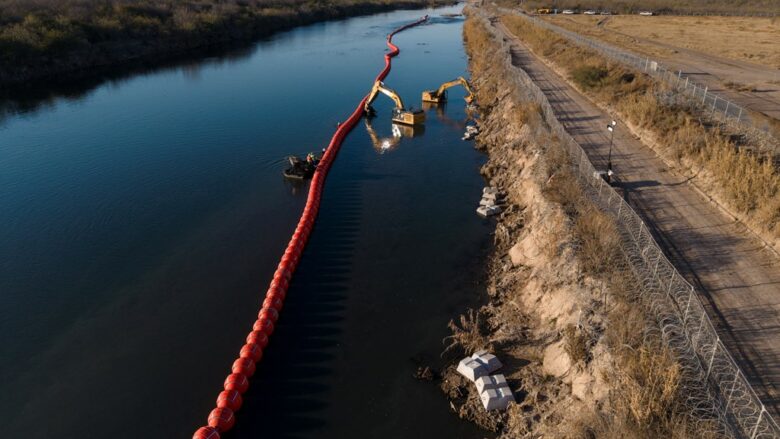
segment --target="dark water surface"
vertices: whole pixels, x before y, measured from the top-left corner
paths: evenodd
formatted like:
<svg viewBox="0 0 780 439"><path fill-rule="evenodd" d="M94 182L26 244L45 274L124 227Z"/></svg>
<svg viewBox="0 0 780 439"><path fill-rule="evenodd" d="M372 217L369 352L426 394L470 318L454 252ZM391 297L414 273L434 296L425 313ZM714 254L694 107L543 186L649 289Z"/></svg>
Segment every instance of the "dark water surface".
<svg viewBox="0 0 780 439"><path fill-rule="evenodd" d="M424 11L401 11L304 27L263 41L245 55L206 60L199 64L147 73L100 85L78 98L58 99L0 120L0 410L6 415L4 438L188 438L204 421L262 302L262 295L304 204L307 188L288 183L280 175L284 155L322 149L328 142L336 123L349 115L382 66L387 32L422 15ZM419 364L437 365L448 320L480 298L483 257L490 248L489 226L473 213L483 184L477 169L485 160L460 138L465 117L461 90L452 90L450 104L442 111L429 110L424 131L381 153L374 149L363 121L348 137L328 178L317 225L291 287L281 321L248 392L235 429L227 438L349 438L484 437L474 426L457 419L435 385L411 377ZM401 33L395 40L402 50L386 83L414 106L420 106L420 92L465 73L466 62L461 41L462 19L436 17L460 8L430 9L433 23ZM390 101L380 97L373 126L380 138L391 136Z"/></svg>

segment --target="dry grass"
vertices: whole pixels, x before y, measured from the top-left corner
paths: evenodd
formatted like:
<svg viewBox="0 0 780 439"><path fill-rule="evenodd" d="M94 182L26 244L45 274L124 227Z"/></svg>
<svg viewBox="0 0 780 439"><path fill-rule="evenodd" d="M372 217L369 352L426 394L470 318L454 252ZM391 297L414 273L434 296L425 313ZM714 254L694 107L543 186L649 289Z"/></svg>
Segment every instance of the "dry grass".
<svg viewBox="0 0 780 439"><path fill-rule="evenodd" d="M569 235L585 276L601 281L608 289L609 305L601 336L614 360L614 368L606 378L611 389L607 402L590 412L582 411L563 419L554 413L563 409L553 404L546 406L530 396L539 393L528 382L544 382L549 396L549 379L528 377L524 389L529 392L530 405L547 408L531 421L522 409L526 401L509 411L506 436L534 433L534 437L611 438L627 438L648 439L661 437L679 439L708 436L711 426L701 419L696 419L685 405L679 363L657 337L657 332L645 330L656 326L637 299L638 284L625 265L619 245L620 239L616 226L610 218L596 209L583 193L571 169L570 159L561 145L553 139L544 138L539 174L545 198L559 204L568 215L569 222L561 236ZM504 90L504 97L513 90L506 90L510 72L497 68L495 56L496 43L489 40L487 31L475 22L466 20L467 50L471 58L472 77L477 85L477 94L480 105L495 98L498 90ZM592 360L592 347L598 334L591 334L577 326L569 325L563 332L565 350L575 363L582 365ZM484 337L479 330L479 317L473 314L461 317L460 324L451 323L453 339L473 348L484 346ZM543 128L542 121L532 119L527 124L539 124L530 130ZM528 107L528 102L513 102L513 107Z"/></svg>
<svg viewBox="0 0 780 439"><path fill-rule="evenodd" d="M612 16L607 20L598 16L574 15L576 16L548 16L544 18L561 26L580 33L601 39L636 52L655 57L675 57L678 51L671 47L647 43L655 42L731 59L780 68L780 52L777 48L780 37L780 19L764 17L662 16L645 17L633 15Z"/></svg>
<svg viewBox="0 0 780 439"><path fill-rule="evenodd" d="M652 132L666 149L662 153L681 163L704 171L712 181L722 200L732 209L739 213L771 241L780 237L780 175L773 165L772 158L751 153L750 145L739 145L716 125L705 124L694 109L676 105L664 99L668 91L645 75L608 61L597 53L575 46L556 34L532 25L521 17L505 16L501 19L513 33L523 39L539 54L550 60L569 74L571 78L586 94L616 109L619 114L634 125Z"/></svg>
<svg viewBox="0 0 780 439"><path fill-rule="evenodd" d="M727 15L744 15L755 14L780 13L780 5L774 0L741 0L737 1L731 0L557 0L553 2L548 0L526 0L521 3L526 9L531 10L541 7L549 7L553 5L559 9L575 9L584 10L588 9L607 10L617 13L628 14L646 10L650 10L657 13L668 14ZM497 0L504 5L517 5L517 0Z"/></svg>

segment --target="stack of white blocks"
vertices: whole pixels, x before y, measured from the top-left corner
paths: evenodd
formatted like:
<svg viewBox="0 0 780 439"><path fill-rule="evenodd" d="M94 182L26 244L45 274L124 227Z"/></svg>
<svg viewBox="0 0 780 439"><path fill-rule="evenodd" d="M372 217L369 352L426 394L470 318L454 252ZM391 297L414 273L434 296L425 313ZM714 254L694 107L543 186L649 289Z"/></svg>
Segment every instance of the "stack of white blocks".
<svg viewBox="0 0 780 439"><path fill-rule="evenodd" d="M489 217L501 213L502 209L498 204L501 202L501 196L497 188L493 187L485 187L483 190L483 195L478 208L476 209L478 214L484 217Z"/></svg>
<svg viewBox="0 0 780 439"><path fill-rule="evenodd" d="M487 411L499 409L502 410L506 409L510 402L514 402L514 397L512 392L507 383L503 374L489 375L503 366L497 358L483 350L475 353L471 356L461 360L458 366L457 371L465 377L475 383L483 405Z"/></svg>

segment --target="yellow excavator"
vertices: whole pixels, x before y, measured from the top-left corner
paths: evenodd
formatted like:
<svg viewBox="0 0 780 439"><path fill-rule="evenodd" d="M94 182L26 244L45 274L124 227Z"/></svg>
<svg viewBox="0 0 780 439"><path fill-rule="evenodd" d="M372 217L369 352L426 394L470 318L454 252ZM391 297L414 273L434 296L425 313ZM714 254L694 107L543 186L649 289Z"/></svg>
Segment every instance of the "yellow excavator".
<svg viewBox="0 0 780 439"><path fill-rule="evenodd" d="M474 100L474 95L468 82L464 77L459 77L454 80L442 84L437 90L427 90L422 93L422 102L440 103L446 101L446 90L459 84L463 86L467 92L467 94L464 98L467 104L471 104Z"/></svg>
<svg viewBox="0 0 780 439"><path fill-rule="evenodd" d="M372 88L364 107L364 111L368 116L372 116L376 113L371 105L379 93L385 94L394 101L396 106L393 110L392 117L392 121L403 124L412 125L422 124L425 120L425 113L421 110L406 109L399 95L391 89L385 87L381 81L376 81Z"/></svg>

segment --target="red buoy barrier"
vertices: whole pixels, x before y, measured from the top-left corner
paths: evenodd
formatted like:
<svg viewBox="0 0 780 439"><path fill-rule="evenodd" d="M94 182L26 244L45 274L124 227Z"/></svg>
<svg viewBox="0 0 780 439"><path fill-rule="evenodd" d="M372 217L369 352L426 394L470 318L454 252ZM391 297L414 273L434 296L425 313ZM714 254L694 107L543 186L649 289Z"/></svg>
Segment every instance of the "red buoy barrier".
<svg viewBox="0 0 780 439"><path fill-rule="evenodd" d="M224 383L224 390L234 390L241 394L245 393L249 386L249 382L246 375L235 373L231 373L226 379Z"/></svg>
<svg viewBox="0 0 780 439"><path fill-rule="evenodd" d="M234 426L235 420L234 414L232 410L228 408L223 408L217 407L211 411L208 417L208 425L221 433L228 431Z"/></svg>
<svg viewBox="0 0 780 439"><path fill-rule="evenodd" d="M243 401L241 395L238 391L234 390L224 390L218 395L216 403L218 408L228 408L234 412L238 410L241 406Z"/></svg>
<svg viewBox="0 0 780 439"><path fill-rule="evenodd" d="M256 363L260 361L263 355L263 351L261 347L256 344L245 344L240 351L240 357L244 358L248 358L252 360L252 361Z"/></svg>
<svg viewBox="0 0 780 439"><path fill-rule="evenodd" d="M197 430L194 435L192 439L220 439L220 435L215 428L208 426L210 427L202 427Z"/></svg>
<svg viewBox="0 0 780 439"><path fill-rule="evenodd" d="M239 357L233 362L232 369L233 373L239 373L244 375L249 378L253 375L256 369L255 362L249 358Z"/></svg>
<svg viewBox="0 0 780 439"><path fill-rule="evenodd" d="M249 384L248 380L255 372L256 364L261 358L278 319L290 282L300 260L304 248L312 232L321 201L326 176L347 134L352 131L363 115L367 95L361 101L347 120L339 124L314 173L304 209L293 234L274 274L253 327L240 351L240 357L233 362L232 372L224 381L224 390L217 396L217 407L209 414L207 422L208 426L199 428L194 434L193 439L220 439L219 433L230 430L235 422L234 411L239 409L242 403L241 394L247 391ZM392 42L392 36L404 30L421 24L428 20L427 15L421 19L398 28L388 35L386 44L390 50L384 55L385 65L376 78L376 82L384 80L391 70L391 59L401 51Z"/></svg>

